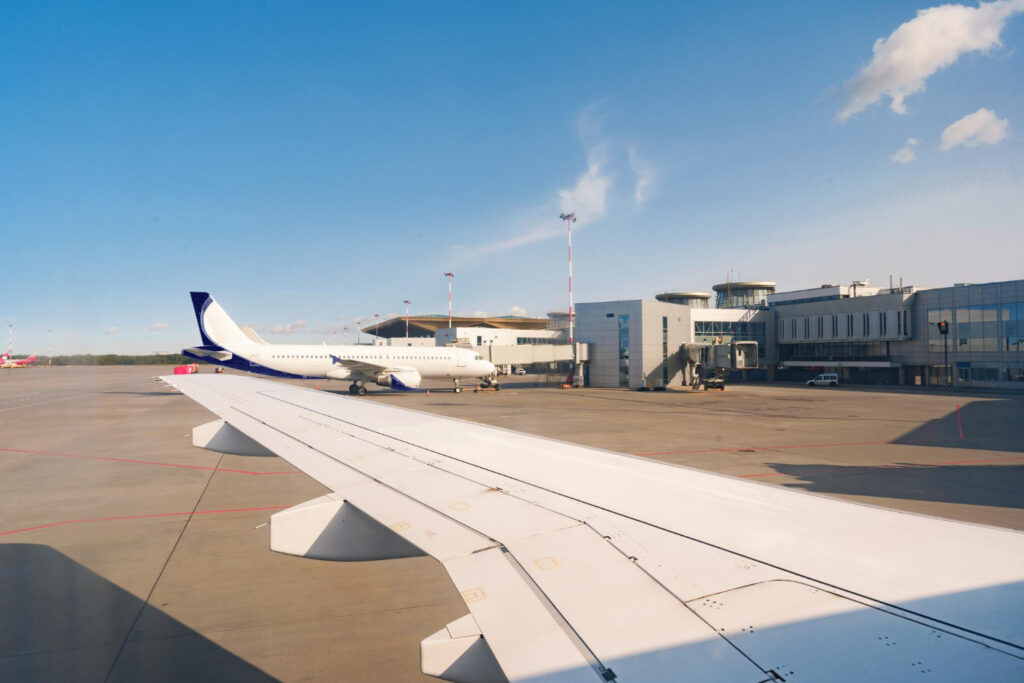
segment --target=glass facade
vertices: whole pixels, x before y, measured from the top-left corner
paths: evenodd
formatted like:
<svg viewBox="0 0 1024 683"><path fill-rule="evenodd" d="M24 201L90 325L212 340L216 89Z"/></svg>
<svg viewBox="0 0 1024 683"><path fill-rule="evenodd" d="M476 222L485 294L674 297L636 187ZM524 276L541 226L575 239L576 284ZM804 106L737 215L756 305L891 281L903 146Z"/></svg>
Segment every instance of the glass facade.
<svg viewBox="0 0 1024 683"><path fill-rule="evenodd" d="M618 315L619 364L619 387L629 387L629 315Z"/></svg>
<svg viewBox="0 0 1024 683"><path fill-rule="evenodd" d="M713 343L720 337L723 342L736 341L757 341L759 357L764 359L766 347L765 324L761 322L698 321L694 321L694 341L698 343ZM792 324L795 326L795 319Z"/></svg>
<svg viewBox="0 0 1024 683"><path fill-rule="evenodd" d="M668 317L662 317L662 376L663 386L667 386L669 379L669 358L668 335Z"/></svg>
<svg viewBox="0 0 1024 683"><path fill-rule="evenodd" d="M948 342L954 382L959 385L967 385L976 381L1024 381L1024 301L1000 304L984 304L928 309L928 351L940 355L944 349L944 340L938 329L937 322L948 321L950 326ZM977 355L968 356L969 360L961 360L968 354L985 354L979 359Z"/></svg>
<svg viewBox="0 0 1024 683"><path fill-rule="evenodd" d="M944 343L936 323L947 320L950 324L950 351L969 352L1020 352L1024 346L1024 302L1017 303L964 306L955 309L945 308L928 309L928 341L929 351L942 352Z"/></svg>

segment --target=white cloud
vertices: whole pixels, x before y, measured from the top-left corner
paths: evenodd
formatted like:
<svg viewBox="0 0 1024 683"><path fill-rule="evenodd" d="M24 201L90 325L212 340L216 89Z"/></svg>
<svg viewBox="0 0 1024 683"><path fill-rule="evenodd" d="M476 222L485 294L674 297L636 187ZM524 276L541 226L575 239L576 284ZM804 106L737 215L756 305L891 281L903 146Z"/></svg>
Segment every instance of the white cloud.
<svg viewBox="0 0 1024 683"><path fill-rule="evenodd" d="M873 47L873 57L847 85L850 98L837 117L842 121L876 103L884 96L890 97L892 111L905 114L905 97L924 89L926 79L936 72L953 64L965 53L990 50L1001 45L1000 34L1008 18L1024 10L1024 0L997 0L972 7L956 4L949 4L919 10L915 18L902 24L886 38L877 39Z"/></svg>
<svg viewBox="0 0 1024 683"><path fill-rule="evenodd" d="M468 251L473 257L507 250L550 239L562 234L561 230L556 227L539 227L508 238L473 248Z"/></svg>
<svg viewBox="0 0 1024 683"><path fill-rule="evenodd" d="M527 317L528 315L527 310L523 307L518 305L514 305L508 312L509 315Z"/></svg>
<svg viewBox="0 0 1024 683"><path fill-rule="evenodd" d="M104 332L105 335L112 335L116 334L120 332L121 328L114 326L109 326Z"/></svg>
<svg viewBox="0 0 1024 683"><path fill-rule="evenodd" d="M607 196L612 184L611 176L606 172L607 163L605 146L601 145L590 150L587 161L588 165L586 172L577 178L575 187L559 190L560 207L563 212L574 212L576 216L576 224L581 225L603 216L607 211Z"/></svg>
<svg viewBox="0 0 1024 683"><path fill-rule="evenodd" d="M151 324L148 328L149 331L162 331L168 329L170 323L162 322L158 322Z"/></svg>
<svg viewBox="0 0 1024 683"><path fill-rule="evenodd" d="M915 159L915 152L913 148L918 142L916 138L909 138L906 145L891 156L891 160L895 163L905 164L909 163Z"/></svg>
<svg viewBox="0 0 1024 683"><path fill-rule="evenodd" d="M276 334L296 334L305 332L308 325L306 321L301 320L270 327L270 332Z"/></svg>
<svg viewBox="0 0 1024 683"><path fill-rule="evenodd" d="M648 199L650 195L650 186L654 179L654 166L640 156L635 147L629 147L628 152L629 163L635 177L634 199L637 204L642 203Z"/></svg>
<svg viewBox="0 0 1024 683"><path fill-rule="evenodd" d="M1008 119L999 119L994 112L986 108L981 108L975 112L967 115L950 125L941 134L941 149L947 151L956 146L961 144L967 147L974 147L982 144L995 145L1007 136Z"/></svg>

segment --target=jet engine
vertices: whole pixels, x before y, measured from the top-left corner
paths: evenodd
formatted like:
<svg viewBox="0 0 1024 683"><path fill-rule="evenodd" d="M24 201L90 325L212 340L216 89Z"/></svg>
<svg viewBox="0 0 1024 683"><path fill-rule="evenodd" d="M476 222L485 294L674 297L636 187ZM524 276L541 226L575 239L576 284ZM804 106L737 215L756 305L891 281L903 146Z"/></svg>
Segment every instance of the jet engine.
<svg viewBox="0 0 1024 683"><path fill-rule="evenodd" d="M419 387L422 379L420 373L415 370L401 370L403 371L385 372L378 373L375 379L377 385L399 390L411 390Z"/></svg>

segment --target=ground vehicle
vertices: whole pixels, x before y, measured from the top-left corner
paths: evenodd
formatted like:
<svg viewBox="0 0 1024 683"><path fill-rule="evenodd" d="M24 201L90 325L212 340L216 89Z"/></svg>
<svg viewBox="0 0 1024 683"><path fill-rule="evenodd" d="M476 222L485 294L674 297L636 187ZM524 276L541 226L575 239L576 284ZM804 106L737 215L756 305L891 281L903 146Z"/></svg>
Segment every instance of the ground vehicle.
<svg viewBox="0 0 1024 683"><path fill-rule="evenodd" d="M833 373L824 373L818 375L812 379L809 380L805 383L809 386L837 386L839 382L838 374Z"/></svg>
<svg viewBox="0 0 1024 683"><path fill-rule="evenodd" d="M526 374L526 370L523 366L519 366L514 370L514 374L519 375L524 375Z"/></svg>

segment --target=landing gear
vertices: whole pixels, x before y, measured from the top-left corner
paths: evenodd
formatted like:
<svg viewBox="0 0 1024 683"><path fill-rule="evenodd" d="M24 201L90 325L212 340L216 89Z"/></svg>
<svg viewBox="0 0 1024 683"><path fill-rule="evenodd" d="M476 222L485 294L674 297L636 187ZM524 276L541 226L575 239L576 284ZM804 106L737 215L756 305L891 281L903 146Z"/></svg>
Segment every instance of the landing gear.
<svg viewBox="0 0 1024 683"><path fill-rule="evenodd" d="M454 382L454 393L460 393L463 391L462 387L461 387L458 379L457 378L453 380Z"/></svg>
<svg viewBox="0 0 1024 683"><path fill-rule="evenodd" d="M348 389L350 394L354 395L365 396L367 392L366 388L362 384L358 382L354 382Z"/></svg>

